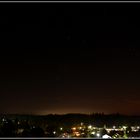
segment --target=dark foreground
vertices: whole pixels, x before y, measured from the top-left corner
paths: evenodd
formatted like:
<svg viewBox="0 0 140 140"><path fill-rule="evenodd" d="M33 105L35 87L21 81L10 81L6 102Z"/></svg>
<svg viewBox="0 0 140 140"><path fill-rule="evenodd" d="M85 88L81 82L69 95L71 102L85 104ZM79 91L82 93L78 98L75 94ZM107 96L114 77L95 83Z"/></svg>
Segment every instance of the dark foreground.
<svg viewBox="0 0 140 140"><path fill-rule="evenodd" d="M111 115L97 114L86 115L84 114L68 114L64 115L48 115L44 116L26 115L0 115L0 137L35 137L56 138L136 138L140 137L140 117L138 116L127 116L116 114Z"/></svg>

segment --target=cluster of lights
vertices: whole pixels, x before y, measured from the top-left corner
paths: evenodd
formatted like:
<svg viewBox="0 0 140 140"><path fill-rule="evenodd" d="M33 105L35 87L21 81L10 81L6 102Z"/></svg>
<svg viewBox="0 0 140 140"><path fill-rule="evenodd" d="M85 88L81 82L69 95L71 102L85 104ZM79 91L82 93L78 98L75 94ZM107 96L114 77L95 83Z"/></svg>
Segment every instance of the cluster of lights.
<svg viewBox="0 0 140 140"><path fill-rule="evenodd" d="M80 133L78 132L74 132L74 135L78 137L80 136Z"/></svg>
<svg viewBox="0 0 140 140"><path fill-rule="evenodd" d="M103 128L99 128L91 125L91 124L86 126L86 124L85 126L82 122L81 125L77 126L73 126L71 129L72 131L73 129L72 134L70 134L66 132L65 133L63 127L60 127L59 129L59 133L61 130L61 137L66 138L71 137L71 135L75 137L85 136L85 134L87 134L88 131L88 136L90 137L90 135L94 135L94 137L101 138L111 138L109 135L105 134L106 135L101 135L101 133L100 133L102 129ZM122 131L126 133L124 134L126 135L122 137L127 137L127 135L126 134L131 132L128 129L127 131L128 126L120 126L118 127L114 125L114 126L111 127L113 128L108 128L104 127L107 131L109 133L114 130L118 131ZM140 126L131 126L132 133L133 131L135 132L139 130L140 128ZM113 137L112 135L112 138L120 138L122 136L118 135L120 134L116 132L116 135L115 133ZM7 123L9 122L4 118L2 118L2 122ZM58 131L53 131L53 133L56 137L56 133L57 135L60 134L56 132ZM20 129L19 128L18 133L20 133L24 130L22 129ZM32 128L35 128L35 126L32 126ZM19 120L17 123L20 124ZM86 130L87 132L85 132Z"/></svg>
<svg viewBox="0 0 140 140"><path fill-rule="evenodd" d="M101 137L106 139L107 138L111 138L110 136L106 134L102 136L100 133L101 128L98 128L94 126L94 127L91 125L86 126L82 124L83 125L77 126L75 126L71 128L73 130L72 135L76 137L79 137L85 134L85 132L83 131L81 132L80 130L87 130L84 128L88 128L88 133L95 136L95 137L99 138ZM117 130L126 131L127 126L123 126L118 128L116 126L112 126L112 128L104 128L109 132L113 130ZM70 137L70 134L66 133L63 133L61 136L61 137L66 138ZM137 132L139 128L140 130L140 127L138 126L134 126L136 127L131 127L133 132L135 130L137 129ZM117 133L112 137L115 138L119 137L119 133L118 135ZM63 131L63 127L61 127L59 128L62 133ZM57 132L55 131L53 131L53 133L55 136ZM2 121L4 122L7 120L3 118ZM32 127L35 128L35 126ZM127 132L129 133L128 130Z"/></svg>

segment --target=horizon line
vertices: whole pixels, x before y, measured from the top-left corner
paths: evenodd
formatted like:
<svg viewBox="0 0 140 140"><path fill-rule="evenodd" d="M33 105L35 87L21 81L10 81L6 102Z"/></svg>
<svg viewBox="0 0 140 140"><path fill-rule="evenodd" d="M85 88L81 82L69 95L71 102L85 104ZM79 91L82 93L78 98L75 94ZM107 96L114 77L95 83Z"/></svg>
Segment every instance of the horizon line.
<svg viewBox="0 0 140 140"><path fill-rule="evenodd" d="M140 1L0 1L0 3L140 3Z"/></svg>
<svg viewBox="0 0 140 140"><path fill-rule="evenodd" d="M97 113L55 113L41 114L36 114L24 113L20 114L22 113L0 113L0 117L2 115L26 115L30 116L28 115L33 116L41 116L56 115L107 115L105 116L109 115L113 115L128 116L140 116L140 115L135 115L137 114L132 115L134 114L130 114L116 113L101 113L95 112Z"/></svg>

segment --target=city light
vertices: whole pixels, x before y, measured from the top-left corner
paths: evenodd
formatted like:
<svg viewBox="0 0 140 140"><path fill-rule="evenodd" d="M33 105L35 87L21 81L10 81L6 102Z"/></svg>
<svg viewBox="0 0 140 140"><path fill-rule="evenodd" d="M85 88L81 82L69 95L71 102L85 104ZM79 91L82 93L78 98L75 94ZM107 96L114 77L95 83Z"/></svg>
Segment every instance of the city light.
<svg viewBox="0 0 140 140"><path fill-rule="evenodd" d="M113 129L117 128L115 127L117 126L113 126Z"/></svg>
<svg viewBox="0 0 140 140"><path fill-rule="evenodd" d="M60 130L62 131L63 129L61 126Z"/></svg>
<svg viewBox="0 0 140 140"><path fill-rule="evenodd" d="M75 134L77 137L81 135L80 134L79 132L75 132Z"/></svg>
<svg viewBox="0 0 140 140"><path fill-rule="evenodd" d="M106 134L102 136L102 138L107 139L108 138L112 138L108 135Z"/></svg>
<svg viewBox="0 0 140 140"><path fill-rule="evenodd" d="M100 134L99 133L96 134L98 138L99 136L100 138Z"/></svg>
<svg viewBox="0 0 140 140"><path fill-rule="evenodd" d="M85 123L81 122L81 126Z"/></svg>
<svg viewBox="0 0 140 140"><path fill-rule="evenodd" d="M83 127L79 127L80 131L82 128Z"/></svg>
<svg viewBox="0 0 140 140"><path fill-rule="evenodd" d="M94 135L96 133L94 131L90 133Z"/></svg>
<svg viewBox="0 0 140 140"><path fill-rule="evenodd" d="M2 120L3 122L7 120L5 119L4 117Z"/></svg>
<svg viewBox="0 0 140 140"><path fill-rule="evenodd" d="M88 129L91 129L93 127L90 125L89 124Z"/></svg>
<svg viewBox="0 0 140 140"><path fill-rule="evenodd" d="M53 134L56 134L56 131L54 131Z"/></svg>
<svg viewBox="0 0 140 140"><path fill-rule="evenodd" d="M74 127L71 129L75 131L76 129L76 127Z"/></svg>
<svg viewBox="0 0 140 140"><path fill-rule="evenodd" d="M126 129L128 127L124 126L123 125L123 129Z"/></svg>
<svg viewBox="0 0 140 140"><path fill-rule="evenodd" d="M52 127L52 126L44 131L44 136L51 137L68 138L68 137L73 138L79 137L82 138L104 138L102 139L111 138L132 138L131 135L131 134L135 136L136 137L138 136L139 138L140 133L139 126L135 125L134 126L130 126L131 128L131 130L127 129L129 130L125 129L128 128L127 124L123 126L111 125L113 126L104 125L99 127L99 126L94 125L94 127L91 125L86 124L86 123L82 126L81 127L80 123L76 123L78 124L74 123L76 124L72 126L74 127L66 127L65 125L65 129L61 126L64 126L61 124L58 128L56 127ZM11 122L10 121L9 119L1 119L1 127L4 125L8 126L8 122L11 125L10 123L11 123L15 124L13 123L20 124L20 128L17 128L17 130L15 132L17 136L22 136L22 132L24 135L24 126L26 121L25 120L19 121L21 120L16 121L12 121L11 119ZM38 126L37 128L35 124L29 123L31 131L36 129L37 131ZM41 131L41 126L38 130L42 133L43 129ZM22 122L24 122L23 125L22 127ZM44 128L48 125L46 123L46 125ZM104 129L107 131L102 131ZM58 130L59 129L58 133L56 130ZM31 134L32 136L32 133Z"/></svg>

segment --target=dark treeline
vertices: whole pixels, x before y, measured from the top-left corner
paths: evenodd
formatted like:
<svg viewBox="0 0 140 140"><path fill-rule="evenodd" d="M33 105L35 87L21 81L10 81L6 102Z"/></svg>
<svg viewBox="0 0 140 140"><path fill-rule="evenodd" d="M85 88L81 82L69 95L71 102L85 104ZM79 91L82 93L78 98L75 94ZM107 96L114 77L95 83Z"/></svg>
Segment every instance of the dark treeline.
<svg viewBox="0 0 140 140"><path fill-rule="evenodd" d="M15 114L17 115L10 115L12 114L7 115L1 114L0 117L2 119L4 117L11 119L26 120L33 124L35 123L37 125L41 126L41 124L53 125L55 126L72 127L72 126L80 124L81 122L88 125L89 124L94 125L98 127L102 127L105 125L109 127L113 125L119 126L126 125L131 126L136 125L140 125L140 116L130 116L118 114L112 114L106 115L102 113L94 113L89 115L85 114L68 114L60 115L56 114L42 115L44 116L38 115L21 115Z"/></svg>

